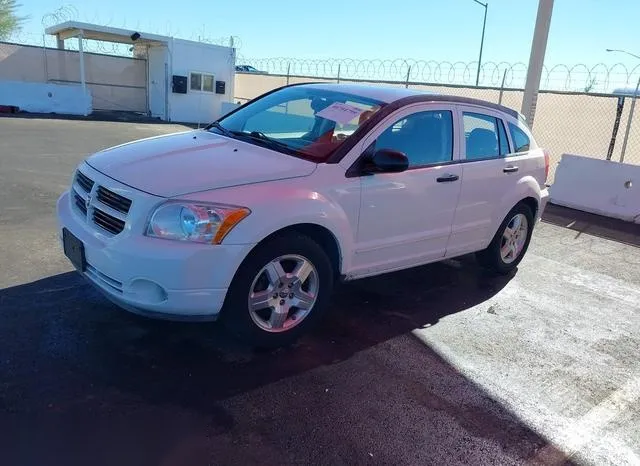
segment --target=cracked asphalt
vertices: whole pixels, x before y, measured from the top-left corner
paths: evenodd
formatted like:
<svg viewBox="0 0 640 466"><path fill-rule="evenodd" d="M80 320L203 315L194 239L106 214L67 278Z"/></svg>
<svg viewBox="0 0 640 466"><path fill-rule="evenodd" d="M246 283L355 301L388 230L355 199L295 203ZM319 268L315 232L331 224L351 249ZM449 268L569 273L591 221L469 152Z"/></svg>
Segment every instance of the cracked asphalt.
<svg viewBox="0 0 640 466"><path fill-rule="evenodd" d="M117 309L72 271L58 244L54 208L57 197L68 186L75 164L92 151L129 140L184 129L173 125L42 119L0 118L0 434L0 465L110 465L319 464L468 465L497 464L640 464L640 227L551 206L536 229L528 254L513 277L495 277L482 272L471 256L342 285L334 297L331 314L323 326L291 348L257 353L233 341L215 324L188 324L149 320Z"/></svg>

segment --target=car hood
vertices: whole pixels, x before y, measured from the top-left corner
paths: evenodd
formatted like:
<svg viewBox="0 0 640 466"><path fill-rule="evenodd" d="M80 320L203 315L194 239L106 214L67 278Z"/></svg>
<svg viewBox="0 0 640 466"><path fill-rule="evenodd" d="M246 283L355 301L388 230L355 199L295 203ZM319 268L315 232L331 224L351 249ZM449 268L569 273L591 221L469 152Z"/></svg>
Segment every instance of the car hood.
<svg viewBox="0 0 640 466"><path fill-rule="evenodd" d="M306 176L310 175L318 165L308 161L241 141L236 140L202 130L197 130L140 140L114 147L97 153L89 157L86 162L93 168L118 181L151 194L164 197L172 197L206 190Z"/></svg>

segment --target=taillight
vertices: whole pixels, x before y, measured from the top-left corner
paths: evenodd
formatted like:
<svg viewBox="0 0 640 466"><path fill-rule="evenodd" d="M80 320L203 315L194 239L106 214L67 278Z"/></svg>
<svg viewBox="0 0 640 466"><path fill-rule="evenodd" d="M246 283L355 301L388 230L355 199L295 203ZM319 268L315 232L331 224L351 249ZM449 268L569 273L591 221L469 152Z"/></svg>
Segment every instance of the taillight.
<svg viewBox="0 0 640 466"><path fill-rule="evenodd" d="M548 150L544 149L543 149L545 164L545 184L548 179L550 164L550 155Z"/></svg>

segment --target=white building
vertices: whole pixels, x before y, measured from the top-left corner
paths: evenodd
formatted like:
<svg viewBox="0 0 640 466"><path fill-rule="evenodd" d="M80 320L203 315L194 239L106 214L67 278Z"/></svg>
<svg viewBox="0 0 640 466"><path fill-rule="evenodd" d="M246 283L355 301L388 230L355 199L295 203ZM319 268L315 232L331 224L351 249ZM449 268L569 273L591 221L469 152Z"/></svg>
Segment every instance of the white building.
<svg viewBox="0 0 640 466"><path fill-rule="evenodd" d="M81 98L86 99L87 94L94 94L92 109L98 108L95 100L105 101L116 108L126 108L136 102L135 109L167 121L199 123L211 122L221 116L223 103L232 102L234 93L235 61L235 49L227 47L179 39L147 33L73 21L69 21L47 28L46 33L58 37L58 49L63 49L65 40L78 39L79 70L78 91ZM129 44L133 47L134 55L132 66L126 66L118 73L111 73L108 82L98 82L110 73L106 68L100 74L100 67L92 63L100 60L99 55L91 54L92 69L88 70L86 53L82 50L82 38L102 41Z"/></svg>

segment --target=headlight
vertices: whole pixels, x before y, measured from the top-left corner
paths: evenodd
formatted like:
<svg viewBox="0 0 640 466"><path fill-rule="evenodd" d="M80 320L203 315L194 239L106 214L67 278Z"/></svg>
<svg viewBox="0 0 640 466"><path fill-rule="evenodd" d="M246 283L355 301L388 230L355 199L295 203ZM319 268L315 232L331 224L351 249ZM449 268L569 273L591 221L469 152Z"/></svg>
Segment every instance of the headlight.
<svg viewBox="0 0 640 466"><path fill-rule="evenodd" d="M188 241L204 243L220 244L230 230L250 213L249 208L211 204L172 202L171 201L156 208L149 221L146 231L146 236L182 241Z"/></svg>

